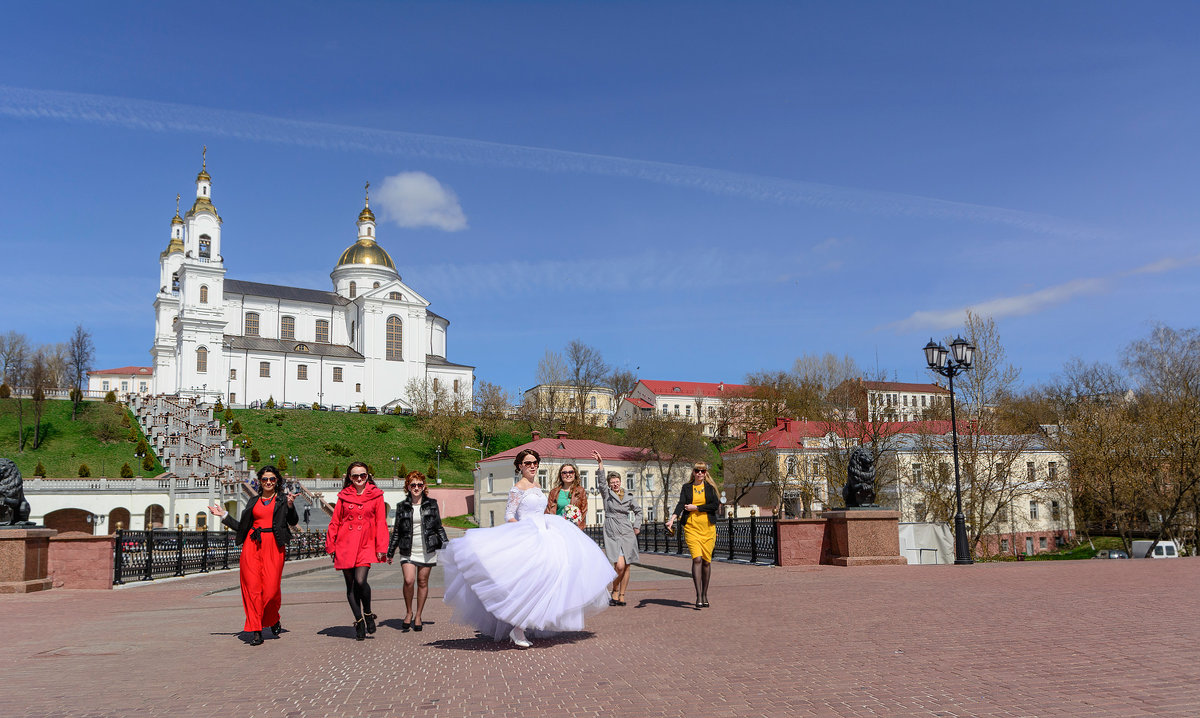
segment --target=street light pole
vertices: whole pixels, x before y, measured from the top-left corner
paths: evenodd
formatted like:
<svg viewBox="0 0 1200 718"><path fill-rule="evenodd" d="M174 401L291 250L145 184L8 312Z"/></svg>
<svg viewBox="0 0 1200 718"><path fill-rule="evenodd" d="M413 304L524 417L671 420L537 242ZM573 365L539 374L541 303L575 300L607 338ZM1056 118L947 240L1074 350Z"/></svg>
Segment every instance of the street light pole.
<svg viewBox="0 0 1200 718"><path fill-rule="evenodd" d="M924 348L929 369L949 379L951 411L953 458L954 462L956 503L955 530L956 565L968 565L973 563L970 552L962 504L954 388L954 377L970 369L973 362L974 346L959 336L951 344L951 351L931 340Z"/></svg>
<svg viewBox="0 0 1200 718"><path fill-rule="evenodd" d="M440 445L436 447L437 465L437 472L436 483L441 485L442 481L440 467L440 456L442 452Z"/></svg>

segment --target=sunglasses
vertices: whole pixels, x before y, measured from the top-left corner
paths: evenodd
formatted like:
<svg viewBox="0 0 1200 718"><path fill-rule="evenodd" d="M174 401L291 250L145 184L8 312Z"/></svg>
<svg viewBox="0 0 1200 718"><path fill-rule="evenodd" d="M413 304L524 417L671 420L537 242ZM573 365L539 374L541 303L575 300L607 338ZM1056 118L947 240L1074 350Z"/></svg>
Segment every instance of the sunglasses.
<svg viewBox="0 0 1200 718"><path fill-rule="evenodd" d="M273 477L265 477L259 480L263 483L271 482L272 483L277 483L277 479Z"/></svg>
<svg viewBox="0 0 1200 718"><path fill-rule="evenodd" d="M577 472L573 471L564 471L559 475L564 476L575 476Z"/></svg>
<svg viewBox="0 0 1200 718"><path fill-rule="evenodd" d="M540 462L536 461L524 461L520 464L523 466L538 466Z"/></svg>
<svg viewBox="0 0 1200 718"><path fill-rule="evenodd" d="M410 483L410 488L416 488L418 489L426 487L424 483L419 483L415 482L411 484Z"/></svg>
<svg viewBox="0 0 1200 718"><path fill-rule="evenodd" d="M349 475L351 479L359 478L366 479L369 475L365 473L353 473Z"/></svg>
<svg viewBox="0 0 1200 718"><path fill-rule="evenodd" d="M698 474L704 474L708 473L708 469L695 469L694 468L693 473Z"/></svg>

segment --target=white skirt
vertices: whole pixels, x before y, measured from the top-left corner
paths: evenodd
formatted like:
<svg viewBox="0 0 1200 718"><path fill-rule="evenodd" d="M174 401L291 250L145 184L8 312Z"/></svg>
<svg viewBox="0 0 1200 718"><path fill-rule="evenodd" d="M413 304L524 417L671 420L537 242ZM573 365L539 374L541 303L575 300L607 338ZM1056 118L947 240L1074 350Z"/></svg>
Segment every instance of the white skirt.
<svg viewBox="0 0 1200 718"><path fill-rule="evenodd" d="M515 625L538 634L583 630L585 618L602 610L608 606L608 585L615 577L614 569L596 543L572 523L555 515L538 514L494 527L467 530L464 536L450 541L440 553L445 579L445 602L454 609L452 620L473 627L497 640L503 639Z"/></svg>

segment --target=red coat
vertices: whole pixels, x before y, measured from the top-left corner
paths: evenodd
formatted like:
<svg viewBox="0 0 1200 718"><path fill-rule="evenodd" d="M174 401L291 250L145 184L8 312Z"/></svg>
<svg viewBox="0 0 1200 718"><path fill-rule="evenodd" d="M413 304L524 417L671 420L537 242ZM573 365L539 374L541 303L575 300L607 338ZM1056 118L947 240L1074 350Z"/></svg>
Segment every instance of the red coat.
<svg viewBox="0 0 1200 718"><path fill-rule="evenodd" d="M327 530L326 541L326 552L335 554L334 567L338 570L368 565L378 561L376 554L387 552L389 539L383 491L369 482L360 496L353 486L345 487L338 495L336 505Z"/></svg>

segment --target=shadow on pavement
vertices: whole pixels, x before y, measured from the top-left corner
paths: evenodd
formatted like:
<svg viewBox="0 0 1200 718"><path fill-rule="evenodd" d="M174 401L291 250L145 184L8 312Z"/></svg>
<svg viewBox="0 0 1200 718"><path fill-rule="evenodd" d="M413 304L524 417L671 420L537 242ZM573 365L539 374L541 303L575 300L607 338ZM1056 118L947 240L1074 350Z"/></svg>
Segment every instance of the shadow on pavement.
<svg viewBox="0 0 1200 718"><path fill-rule="evenodd" d="M680 608L693 608L695 603L687 601L682 601L675 599L647 598L639 601L634 608L643 608L651 605L655 605Z"/></svg>
<svg viewBox="0 0 1200 718"><path fill-rule="evenodd" d="M463 639L443 639L431 641L423 644L430 647L451 650L496 651L519 650L507 639L496 641L489 636L477 633L475 638ZM532 650L542 647L575 643L592 638L595 634L589 631L558 633L551 636L542 637L531 631L529 637L533 644Z"/></svg>
<svg viewBox="0 0 1200 718"><path fill-rule="evenodd" d="M320 635L337 638L345 638L353 640L357 637L353 625L345 625L329 627L316 632Z"/></svg>

